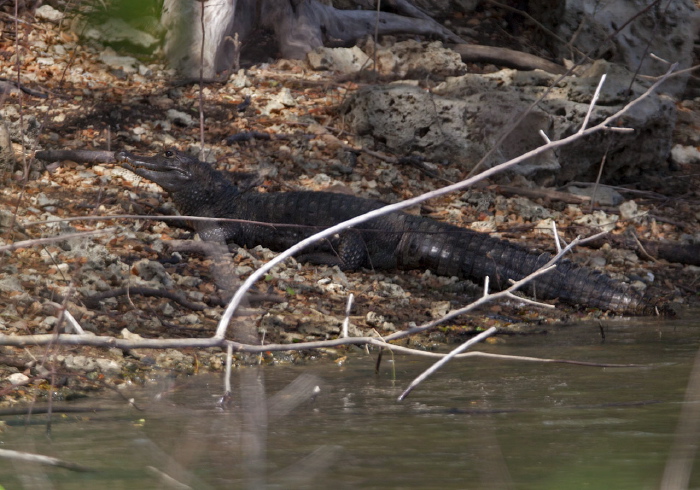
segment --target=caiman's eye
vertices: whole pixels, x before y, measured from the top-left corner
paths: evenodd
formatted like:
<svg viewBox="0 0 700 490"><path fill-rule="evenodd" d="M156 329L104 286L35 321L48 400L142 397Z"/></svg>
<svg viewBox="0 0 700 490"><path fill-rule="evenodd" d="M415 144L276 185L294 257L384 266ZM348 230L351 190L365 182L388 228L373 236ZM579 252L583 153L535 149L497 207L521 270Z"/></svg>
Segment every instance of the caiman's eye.
<svg viewBox="0 0 700 490"><path fill-rule="evenodd" d="M174 152L170 150L166 150L164 154L166 158L172 158L174 156Z"/></svg>

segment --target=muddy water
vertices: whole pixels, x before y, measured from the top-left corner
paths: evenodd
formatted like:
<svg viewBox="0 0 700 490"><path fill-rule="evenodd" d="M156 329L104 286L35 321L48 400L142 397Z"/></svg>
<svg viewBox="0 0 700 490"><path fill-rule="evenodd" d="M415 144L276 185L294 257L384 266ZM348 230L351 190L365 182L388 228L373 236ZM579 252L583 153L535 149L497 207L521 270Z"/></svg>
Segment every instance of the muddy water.
<svg viewBox="0 0 700 490"><path fill-rule="evenodd" d="M340 365L328 362L237 370L234 379L235 395L231 411L215 407L222 388L220 378L209 376L174 382L160 381L147 390L130 393L144 411L138 411L113 398L86 401L83 405L111 407L109 412L55 417L50 440L45 437L44 416L34 416L30 426L18 425L20 418L5 418L11 425L0 435L1 448L38 452L98 469L90 474L0 460L0 483L6 488L116 489L149 488L185 488L163 484L163 473L192 488L400 488L631 489L658 488L674 439L691 369L700 345L700 311L672 321L634 319L604 323L605 341L601 340L599 324L572 325L553 329L546 335L508 337L479 349L504 354L645 365L631 368L602 368L480 359L453 362L416 389L403 403L395 400L405 386L431 363L425 359L385 356L379 375L374 374L374 357L359 352ZM700 486L700 465L696 465L689 485ZM680 432L687 433L693 427L685 424ZM321 392L309 395L317 385Z"/></svg>

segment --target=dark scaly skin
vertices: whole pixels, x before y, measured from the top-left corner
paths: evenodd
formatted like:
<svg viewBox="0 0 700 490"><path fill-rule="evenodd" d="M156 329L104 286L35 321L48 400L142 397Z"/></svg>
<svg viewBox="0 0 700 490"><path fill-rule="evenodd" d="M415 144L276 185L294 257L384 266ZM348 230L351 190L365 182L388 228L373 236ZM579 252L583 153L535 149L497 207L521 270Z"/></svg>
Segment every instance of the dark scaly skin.
<svg viewBox="0 0 700 490"><path fill-rule="evenodd" d="M169 192L179 211L184 215L238 219L259 222L194 222L193 226L203 240L232 242L245 248L260 245L280 252L322 229L383 206L380 202L341 194L309 191L277 193L242 192L220 172L193 157L176 150L167 150L162 154L151 157L138 156L127 152L118 152L115 157L122 167L158 184ZM380 269L429 269L439 275L454 276L479 282L489 275L492 289L501 290L509 286L508 279L519 280L547 263L551 257L548 253L534 253L519 245L467 229L404 213L395 212L372 220L320 243L297 258L318 264L338 265L347 270L355 270L362 267ZM563 259L554 270L536 279L525 290L539 298L561 300L569 304L598 308L621 314L636 315L673 314L667 305L642 295L632 288L601 273ZM259 223L268 223L297 226L270 226Z"/></svg>

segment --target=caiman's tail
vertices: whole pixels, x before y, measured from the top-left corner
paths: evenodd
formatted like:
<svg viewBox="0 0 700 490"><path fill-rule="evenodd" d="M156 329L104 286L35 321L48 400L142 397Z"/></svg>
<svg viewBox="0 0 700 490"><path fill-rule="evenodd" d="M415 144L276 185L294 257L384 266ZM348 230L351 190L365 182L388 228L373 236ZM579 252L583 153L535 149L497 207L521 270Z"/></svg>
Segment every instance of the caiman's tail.
<svg viewBox="0 0 700 490"><path fill-rule="evenodd" d="M485 276L489 276L492 289L501 290L510 286L509 279L519 280L545 265L551 258L550 254L532 252L519 245L492 237L487 234L426 220L416 220L411 229L416 232L404 234L399 261L402 268L426 267L441 275L454 275L482 283ZM619 314L632 315L675 315L667 303L641 294L635 289L600 272L577 265L568 260L559 261L555 269L537 278L521 290L536 298L545 299L558 299L569 304L584 307L593 307Z"/></svg>

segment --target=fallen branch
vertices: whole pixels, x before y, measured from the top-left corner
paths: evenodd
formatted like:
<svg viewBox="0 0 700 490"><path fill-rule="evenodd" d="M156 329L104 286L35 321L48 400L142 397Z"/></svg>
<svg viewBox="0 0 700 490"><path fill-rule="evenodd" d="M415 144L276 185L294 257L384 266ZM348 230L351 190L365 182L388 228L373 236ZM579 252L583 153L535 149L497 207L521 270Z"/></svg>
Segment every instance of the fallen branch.
<svg viewBox="0 0 700 490"><path fill-rule="evenodd" d="M588 196L581 196L565 192L544 188L531 188L517 187L498 185L490 185L487 189L507 197L516 196L521 196L533 199L545 199L551 201L558 201L571 204L580 204L589 203L592 199Z"/></svg>
<svg viewBox="0 0 700 490"><path fill-rule="evenodd" d="M25 248L68 240L80 238L93 235L109 233L114 233L116 229L112 228L107 228L102 230L97 230L59 235L53 237L25 240L8 245L0 246L0 252L5 251L18 250L16 249Z"/></svg>
<svg viewBox="0 0 700 490"><path fill-rule="evenodd" d="M144 349L201 348L218 347L228 351L230 345L233 352L242 352L256 354L271 352L287 352L318 349L354 345L368 345L390 350L394 352L422 357L441 358L448 354L423 351L389 343L375 337L349 337L330 340L289 344L266 344L262 345L244 344L233 341L210 338L202 339L142 339L130 340L107 336L60 334L61 335L41 334L21 336L0 336L0 345L21 347L35 345L75 345L114 348L123 350ZM634 364L598 363L582 361L496 354L477 351L457 355L456 358L482 357L510 361L567 364L591 367L637 368L649 366Z"/></svg>
<svg viewBox="0 0 700 490"><path fill-rule="evenodd" d="M586 245L593 248L599 248L606 244L606 243L617 249L621 248L638 251L643 255L652 260L661 259L671 262L700 266L700 244L688 244L666 241L655 241L640 239L635 236L631 232L619 235L607 234L594 240L589 240Z"/></svg>
<svg viewBox="0 0 700 490"><path fill-rule="evenodd" d="M83 302L90 308L94 308L98 306L100 301L105 299L134 294L149 297L156 297L169 299L188 309L195 311L202 311L208 307L207 304L194 302L187 299L183 293L169 290L144 287L125 287L121 288L97 293L84 298Z"/></svg>
<svg viewBox="0 0 700 490"><path fill-rule="evenodd" d="M101 150L42 150L35 153L35 158L41 160L53 162L58 161L64 161L68 160L78 163L96 164L97 163L115 163L114 152Z"/></svg>
<svg viewBox="0 0 700 490"><path fill-rule="evenodd" d="M492 327L487 330L467 341L446 355L427 370L417 377L401 394L398 398L398 401L402 401L413 389L448 362L460 353L477 343L496 333L497 329L496 327Z"/></svg>
<svg viewBox="0 0 700 490"><path fill-rule="evenodd" d="M16 460L26 462L60 467L79 472L89 472L94 470L90 468L48 456L5 449L0 449L0 457L2 458Z"/></svg>
<svg viewBox="0 0 700 490"><path fill-rule="evenodd" d="M563 66L535 55L505 48L468 44L458 44L449 46L453 50L459 54L463 62L476 62L491 63L521 70L532 70L539 69L553 74L560 75L567 73L567 69Z"/></svg>
<svg viewBox="0 0 700 490"><path fill-rule="evenodd" d="M0 94L7 93L15 89L20 90L25 93L32 96L40 98L48 98L47 94L29 88L21 84L17 81L2 77L0 77Z"/></svg>

